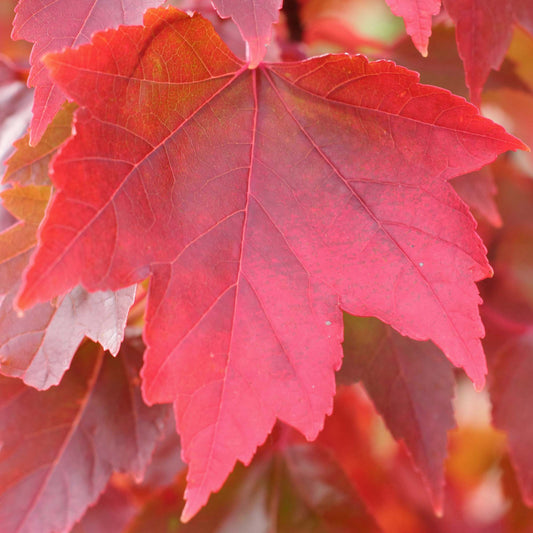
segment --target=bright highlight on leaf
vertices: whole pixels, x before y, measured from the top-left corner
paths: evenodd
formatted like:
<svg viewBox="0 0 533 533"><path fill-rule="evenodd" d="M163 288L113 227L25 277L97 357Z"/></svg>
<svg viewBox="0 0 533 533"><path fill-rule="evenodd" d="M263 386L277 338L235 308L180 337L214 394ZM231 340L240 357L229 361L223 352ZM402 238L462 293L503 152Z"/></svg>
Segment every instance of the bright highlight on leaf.
<svg viewBox="0 0 533 533"><path fill-rule="evenodd" d="M505 150L523 148L523 144L477 113L472 105L442 89L419 84L417 74L385 61L370 63L362 56L331 55L294 63L264 64L253 70L232 55L205 20L170 9L148 10L142 27L125 27L93 36L92 44L47 57L46 64L55 83L82 107L76 114L76 134L55 159L53 180L57 190L40 233L40 246L31 263L18 303L22 308L64 293L81 282L89 290L116 290L152 275L144 336L148 346L142 373L144 397L149 402L173 402L185 459L189 465L184 518L190 519L224 481L238 459L247 464L278 418L292 425L310 439L315 438L332 406L334 372L341 364L342 309L356 315L374 315L414 339L432 339L455 365L463 367L479 388L483 384L485 372L476 281L491 274L472 216L446 180L479 168Z"/></svg>
<svg viewBox="0 0 533 533"><path fill-rule="evenodd" d="M250 68L254 68L263 60L266 51L266 47L270 41L272 30L272 24L278 21L279 15L283 0L213 0L213 4L221 17L226 18L231 17L235 22L239 28L242 35L247 44L247 54Z"/></svg>
<svg viewBox="0 0 533 533"><path fill-rule="evenodd" d="M386 0L391 10L395 15L400 16L404 19L407 33L411 36L414 45L425 58L428 52L428 42L431 34L432 16L439 13L441 6L441 0Z"/></svg>

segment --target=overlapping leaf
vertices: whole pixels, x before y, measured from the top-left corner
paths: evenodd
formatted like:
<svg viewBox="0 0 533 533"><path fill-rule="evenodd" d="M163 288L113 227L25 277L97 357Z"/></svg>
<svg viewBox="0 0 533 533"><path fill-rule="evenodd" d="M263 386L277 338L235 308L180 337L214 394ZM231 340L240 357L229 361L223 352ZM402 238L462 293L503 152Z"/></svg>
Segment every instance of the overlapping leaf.
<svg viewBox="0 0 533 533"><path fill-rule="evenodd" d="M478 168L505 150L524 146L461 99L443 90L418 84L416 75L389 62L369 63L363 56L324 56L300 63L268 64L253 70L233 56L204 20L172 9L148 10L144 27L123 28L96 35L92 45L50 56L47 61L52 77L83 109L77 110L76 137L63 148L54 165L54 182L58 189L40 234L40 248L33 259L19 303L23 307L62 293L81 282L88 290L117 289L152 275L145 333L148 346L143 373L145 398L150 402L173 401L185 459L189 464L186 517L191 517L223 482L237 459L247 463L278 417L312 438L320 431L324 415L331 410L335 370L340 366L341 307L355 315L376 315L403 333L418 339L433 338L455 365L463 366L478 386L483 383L485 368L479 337L484 333L477 311L479 299L474 282L490 274L483 246L474 231L474 220L445 180Z"/></svg>
<svg viewBox="0 0 533 533"><path fill-rule="evenodd" d="M48 163L60 144L71 134L72 105L57 115L39 144L35 147L28 147L28 137L17 142L17 150L9 161L5 179L17 186L2 193L3 205L20 221L0 234L0 374L22 378L26 384L42 390L58 384L83 338L88 336L116 355L122 342L127 316L135 295L135 285L115 292L105 291L90 294L80 287L75 288L57 301L40 303L22 316L14 310L14 299L20 287L20 278L36 241L37 228L43 217L50 193L48 173ZM28 186L18 186L27 183L36 184Z"/></svg>
<svg viewBox="0 0 533 533"><path fill-rule="evenodd" d="M423 56L427 56L429 38L431 34L432 16L439 13L441 6L441 0L386 0L393 13L398 16L400 16L404 19L407 33L410 35L415 46Z"/></svg>
<svg viewBox="0 0 533 533"><path fill-rule="evenodd" d="M148 407L143 403L138 383L138 372L142 359L142 352L129 346L125 347L119 358L112 358L96 345L87 343L80 350L71 369L60 385L45 392L40 392L26 386L19 380L0 377L0 433L2 444L0 451L0 530L4 533L67 532L104 489L112 472L118 470L142 473L150 457L167 410L164 406Z"/></svg>
<svg viewBox="0 0 533 533"><path fill-rule="evenodd" d="M31 144L35 145L40 140L48 125L59 110L65 99L65 95L49 78L41 59L45 53L61 50L66 47L75 47L88 42L94 32L124 24L139 24L142 20L142 15L147 8L161 5L162 0L20 0L16 8L16 15L13 25L13 38L26 40L35 43L31 55L32 66L28 83L36 88L31 126Z"/></svg>
<svg viewBox="0 0 533 533"><path fill-rule="evenodd" d="M499 69L511 40L513 23L517 23L521 25L533 35L533 3L527 0L482 0L444 0L444 5L455 23L458 49L464 63L467 85L470 90L472 101L479 105L481 91L491 69Z"/></svg>
<svg viewBox="0 0 533 533"><path fill-rule="evenodd" d="M32 185L49 185L49 163L63 142L71 136L73 113L76 108L75 104L66 104L56 115L47 128L46 133L36 145L32 147L29 142L29 133L14 143L15 152L5 163L7 167L3 180L4 183L16 184L21 186Z"/></svg>
<svg viewBox="0 0 533 533"><path fill-rule="evenodd" d="M403 440L411 454L415 464L421 472L431 492L435 508L443 511L444 463L447 453L447 431L455 426L452 403L455 382L451 366L435 346L428 342L420 343L401 336L375 319L347 318L345 322L344 361L341 373L342 380L350 382L361 381L394 437Z"/></svg>
<svg viewBox="0 0 533 533"><path fill-rule="evenodd" d="M495 200L497 190L492 172L488 166L482 169L456 178L451 182L456 191L478 217L482 217L495 227L501 226L502 222Z"/></svg>
<svg viewBox="0 0 533 533"><path fill-rule="evenodd" d="M93 507L89 508L80 522L76 524L70 533L103 533L107 531L112 532L119 532L123 533L126 526L130 520L134 517L136 509L130 495L124 491L122 491L110 484Z"/></svg>
<svg viewBox="0 0 533 533"><path fill-rule="evenodd" d="M446 24L440 24L433 27L429 50L429 56L424 58L418 52L414 50L409 39L405 38L398 41L386 55L404 67L420 72L422 82L448 89L454 93L466 97L470 94L465 82L464 65L458 53L454 28ZM515 61L505 59L498 71L492 71L485 85L485 89L495 89L505 87L528 91L527 85L522 78L519 68Z"/></svg>
<svg viewBox="0 0 533 533"><path fill-rule="evenodd" d="M339 387L336 395L333 416L327 417L324 428L316 442L330 450L349 478L360 496L384 532L393 531L400 533L425 533L429 531L439 531L443 520L436 519L429 500L418 479L415 481L412 469L403 467L401 458L379 430L376 413L363 391L353 387Z"/></svg>
<svg viewBox="0 0 533 533"><path fill-rule="evenodd" d="M231 17L235 22L239 28L243 37L247 44L247 57L251 68L256 67L264 58L266 51L266 46L269 42L271 38L272 26L278 19L283 0L213 0L213 4L221 17L226 18Z"/></svg>

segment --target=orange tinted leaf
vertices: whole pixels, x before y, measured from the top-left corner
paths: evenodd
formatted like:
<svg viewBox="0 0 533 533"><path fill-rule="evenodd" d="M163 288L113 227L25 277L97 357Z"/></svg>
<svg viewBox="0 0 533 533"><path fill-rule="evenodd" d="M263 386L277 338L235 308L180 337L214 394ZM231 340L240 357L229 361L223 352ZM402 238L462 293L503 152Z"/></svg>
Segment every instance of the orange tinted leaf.
<svg viewBox="0 0 533 533"><path fill-rule="evenodd" d="M30 146L28 134L14 143L15 153L6 161L7 169L3 179L4 183L8 182L23 185L49 185L49 163L59 147L72 133L72 118L75 108L75 104L67 104L57 114L36 146Z"/></svg>

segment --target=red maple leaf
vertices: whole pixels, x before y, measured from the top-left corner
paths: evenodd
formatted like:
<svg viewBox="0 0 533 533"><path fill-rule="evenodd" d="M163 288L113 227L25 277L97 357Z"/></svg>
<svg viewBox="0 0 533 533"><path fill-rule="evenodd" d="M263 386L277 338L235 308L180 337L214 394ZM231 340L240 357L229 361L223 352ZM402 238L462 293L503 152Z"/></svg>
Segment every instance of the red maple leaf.
<svg viewBox="0 0 533 533"><path fill-rule="evenodd" d="M54 161L54 183L58 189L40 232L40 245L26 276L18 304L25 307L67 291L81 281L88 290L115 290L152 275L144 336L148 346L145 358L143 390L147 402L173 402L185 460L189 463L186 518L192 516L221 485L237 459L247 463L279 417L313 439L320 430L326 413L331 412L335 370L341 365L342 309L354 314L377 316L405 335L435 341L453 363L464 368L479 387L484 381L485 365L479 337L484 333L478 314L479 296L474 282L491 274L473 219L446 180L478 168L504 150L523 148L523 144L480 115L472 105L444 90L419 84L417 75L388 61L369 63L363 56L331 55L296 63L264 64L253 70L232 55L205 20L172 9L148 10L144 27L128 27L95 35L91 45L49 56L46 63L55 82L82 107L76 114L76 134Z"/></svg>

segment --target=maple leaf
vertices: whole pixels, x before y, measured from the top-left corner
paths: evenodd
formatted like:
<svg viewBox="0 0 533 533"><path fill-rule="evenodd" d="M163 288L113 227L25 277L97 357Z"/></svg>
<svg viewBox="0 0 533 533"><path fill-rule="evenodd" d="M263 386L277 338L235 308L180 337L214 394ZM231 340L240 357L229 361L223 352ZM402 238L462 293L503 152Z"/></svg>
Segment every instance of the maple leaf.
<svg viewBox="0 0 533 533"><path fill-rule="evenodd" d="M427 57L429 37L431 36L432 16L439 13L441 6L441 0L385 0L394 14L403 18L405 23L407 33L411 36L413 43L423 57Z"/></svg>
<svg viewBox="0 0 533 533"><path fill-rule="evenodd" d="M45 53L61 50L66 47L75 47L88 42L94 32L124 24L137 24L141 22L143 13L147 8L161 5L164 0L70 0L20 0L15 10L16 14L13 24L12 39L23 39L35 43L30 57L31 67L28 85L36 88L33 106L33 116L30 129L31 145L37 144L51 121L65 100L65 95L49 78L41 59Z"/></svg>
<svg viewBox="0 0 533 533"><path fill-rule="evenodd" d="M351 382L362 381L369 395L395 439L404 441L417 467L421 472L429 488L436 511L443 512L444 463L447 452L447 431L455 426L452 404L455 383L452 368L435 346L428 342L422 343L403 337L375 319L346 317L345 323L344 358L343 367L339 375L341 382Z"/></svg>
<svg viewBox="0 0 533 533"><path fill-rule="evenodd" d="M494 330L499 332L503 339L497 348L493 347L488 349L490 370L493 377L489 380L491 398L493 405L492 413L494 425L506 433L510 456L524 500L529 506L533 506L533 482L531 475L533 464L531 458L531 448L533 441L533 419L530 409L520 408L525 404L529 405L533 398L531 391L531 380L533 376L533 360L531 356L533 345L533 325L526 326L515 323L511 329L503 328L503 334L500 328L489 319L489 323Z"/></svg>
<svg viewBox="0 0 533 533"><path fill-rule="evenodd" d="M524 147L465 101L439 88L420 85L416 74L386 61L370 63L363 56L331 55L296 63L264 64L254 70L233 56L204 19L170 9L148 10L143 27L129 27L94 35L92 44L46 58L54 81L83 108L76 112L76 136L62 148L53 165L56 193L40 233L40 245L27 272L18 304L23 308L66 291L81 282L88 291L118 289L152 275L144 335L148 346L143 371L143 391L148 403L173 401L185 459L189 465L186 518L190 518L221 485L237 459L247 463L279 417L313 439L332 405L334 371L341 365L342 309L356 315L374 315L415 339L433 339L455 365L462 366L479 387L484 381L485 365L479 337L484 333L478 314L479 296L474 282L491 274L472 216L445 180L491 162L499 152Z"/></svg>
<svg viewBox="0 0 533 533"><path fill-rule="evenodd" d="M15 284L7 294L0 298L0 373L7 376L20 377L26 384L41 390L48 388L59 383L65 371L69 368L73 355L85 336L99 343L114 355L118 353L123 337L128 313L135 296L135 286L117 291L102 291L88 294L82 287L76 287L56 303L41 303L20 316L14 310L13 300L19 288L19 284Z"/></svg>
<svg viewBox="0 0 533 533"><path fill-rule="evenodd" d="M61 384L45 392L38 392L11 378L0 377L0 434L3 438L0 453L0 530L4 533L23 533L67 531L104 489L113 471L130 471L142 474L157 440L167 409L163 406L147 407L142 401L137 375L142 359L142 352L131 345L126 345L117 359L107 355L96 345L87 342L81 349Z"/></svg>
<svg viewBox="0 0 533 533"><path fill-rule="evenodd" d="M398 40L386 56L406 67L421 72L421 82L448 89L452 92L466 98L469 94L465 81L464 65L457 51L454 27L444 24L433 26L428 58L424 58L413 48L410 39L405 38ZM499 70L491 72L485 86L486 90L504 87L510 87L527 91L528 88L518 71L518 65L510 59L505 59Z"/></svg>
<svg viewBox="0 0 533 533"><path fill-rule="evenodd" d="M266 47L271 38L272 24L278 21L279 15L283 0L211 0L221 18L227 18L231 17L237 25L247 45L247 57L250 68L255 68L264 58L266 51Z"/></svg>
<svg viewBox="0 0 533 533"><path fill-rule="evenodd" d="M456 36L459 53L463 61L465 70L467 87L469 87L472 101L478 106L480 102L481 91L491 69L499 69L511 40L513 23L517 23L523 26L529 33L533 35L533 3L526 0L484 0L481 7L476 0L443 0L446 9L456 25Z"/></svg>

